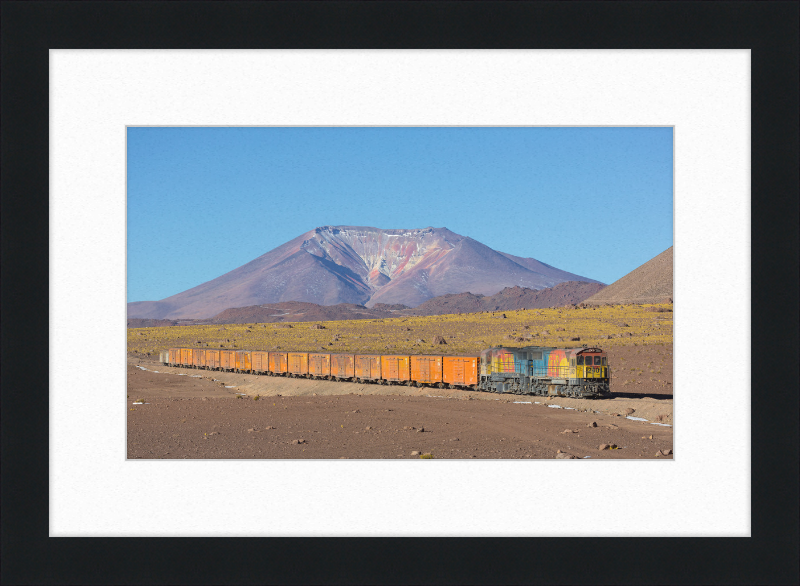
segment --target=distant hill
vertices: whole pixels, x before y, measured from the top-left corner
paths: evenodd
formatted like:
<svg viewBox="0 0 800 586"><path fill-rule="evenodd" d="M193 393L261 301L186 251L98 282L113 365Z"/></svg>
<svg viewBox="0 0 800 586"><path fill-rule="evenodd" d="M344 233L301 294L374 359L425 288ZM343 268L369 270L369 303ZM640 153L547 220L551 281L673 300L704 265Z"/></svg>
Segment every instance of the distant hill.
<svg viewBox="0 0 800 586"><path fill-rule="evenodd" d="M128 320L128 327L161 327L175 325L233 324L379 319L408 316L419 316L542 308L580 303L605 286L601 284L578 282L566 282L540 291L519 287L507 288L492 296L469 293L450 294L430 299L415 309L401 304L377 304L370 308L355 304L340 304L332 306L325 306L304 302L286 302L227 309L210 318L200 319L162 320L133 318Z"/></svg>
<svg viewBox="0 0 800 586"><path fill-rule="evenodd" d="M585 300L586 304L621 303L658 303L673 299L674 295L673 284L673 246Z"/></svg>
<svg viewBox="0 0 800 586"><path fill-rule="evenodd" d="M484 311L498 311L546 308L580 303L604 288L603 284L568 281L546 289L536 290L520 287L514 287L506 288L492 296L477 295L470 293L440 296L427 301L413 310L415 315L436 315L456 313L468 313Z"/></svg>
<svg viewBox="0 0 800 586"><path fill-rule="evenodd" d="M176 320L148 319L144 318L129 318L127 321L127 327L130 328L157 327L165 327L178 325L178 321Z"/></svg>
<svg viewBox="0 0 800 586"><path fill-rule="evenodd" d="M504 288L515 286L539 290L567 281L598 282L591 279L570 273L530 258L523 258L496 251L471 238L462 236L444 228L404 229L383 229L355 226L323 226L305 233L246 264L217 278L160 301L141 301L128 304L128 318L171 319L202 318L217 314L227 309L294 301L326 306L345 304L370 307L380 304L415 307L434 297L467 291L482 295L493 295Z"/></svg>
<svg viewBox="0 0 800 586"><path fill-rule="evenodd" d="M408 307L403 305L395 306L395 310L389 310L382 308L368 308L362 305L352 304L339 304L331 306L326 306L303 302L283 302L279 303L228 309L207 320L196 320L196 322L219 324L292 322L309 321L324 321L369 319L395 317L397 312Z"/></svg>

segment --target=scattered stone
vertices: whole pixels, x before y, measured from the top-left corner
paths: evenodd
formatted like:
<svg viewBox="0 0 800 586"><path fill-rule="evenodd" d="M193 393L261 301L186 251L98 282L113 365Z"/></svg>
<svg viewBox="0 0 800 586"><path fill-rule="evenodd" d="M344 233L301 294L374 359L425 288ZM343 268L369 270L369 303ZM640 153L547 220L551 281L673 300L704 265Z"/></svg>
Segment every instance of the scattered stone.
<svg viewBox="0 0 800 586"><path fill-rule="evenodd" d="M591 428L595 428L597 427L597 423L593 421L586 426Z"/></svg>
<svg viewBox="0 0 800 586"><path fill-rule="evenodd" d="M623 413L625 416L633 414L635 411L635 409L631 408L626 408L623 412Z"/></svg>
<svg viewBox="0 0 800 586"><path fill-rule="evenodd" d="M573 337L569 339L571 340L569 341L580 341L580 337Z"/></svg>
<svg viewBox="0 0 800 586"><path fill-rule="evenodd" d="M444 337L439 335L436 335L433 340L433 344L447 344L447 343Z"/></svg>
<svg viewBox="0 0 800 586"><path fill-rule="evenodd" d="M555 458L558 459L578 459L573 455L569 454L561 452L562 453L557 453Z"/></svg>
<svg viewBox="0 0 800 586"><path fill-rule="evenodd" d="M601 450L605 450L610 448L610 445L608 444L601 444L598 449Z"/></svg>
<svg viewBox="0 0 800 586"><path fill-rule="evenodd" d="M418 451L412 451L411 454L411 456L419 456L420 454L420 452Z"/></svg>
<svg viewBox="0 0 800 586"><path fill-rule="evenodd" d="M423 427L420 428L415 431L420 432L425 432L425 428Z"/></svg>
<svg viewBox="0 0 800 586"><path fill-rule="evenodd" d="M296 439L291 441L291 443L295 445L308 443L303 439Z"/></svg>
<svg viewBox="0 0 800 586"><path fill-rule="evenodd" d="M267 426L263 429L268 430L272 430L277 429L273 426Z"/></svg>
<svg viewBox="0 0 800 586"><path fill-rule="evenodd" d="M368 430L372 430L373 428L370 426L368 426L364 429Z"/></svg>
<svg viewBox="0 0 800 586"><path fill-rule="evenodd" d="M563 431L559 433L561 434L568 434L577 433L577 430L566 429Z"/></svg>
<svg viewBox="0 0 800 586"><path fill-rule="evenodd" d="M418 339L417 338L416 343L423 343L426 341L423 339Z"/></svg>
<svg viewBox="0 0 800 586"><path fill-rule="evenodd" d="M662 449L661 452L664 456L672 455L672 453L673 453L671 449Z"/></svg>
<svg viewBox="0 0 800 586"><path fill-rule="evenodd" d="M448 441L460 441L459 438L452 438Z"/></svg>
<svg viewBox="0 0 800 586"><path fill-rule="evenodd" d="M325 326L324 326L320 324L315 324L311 326L311 329L326 329Z"/></svg>
<svg viewBox="0 0 800 586"><path fill-rule="evenodd" d="M351 412L353 413L360 413L360 411L361 410L357 409L353 411Z"/></svg>
<svg viewBox="0 0 800 586"><path fill-rule="evenodd" d="M254 428L250 428L246 431L249 432L255 432L258 430Z"/></svg>

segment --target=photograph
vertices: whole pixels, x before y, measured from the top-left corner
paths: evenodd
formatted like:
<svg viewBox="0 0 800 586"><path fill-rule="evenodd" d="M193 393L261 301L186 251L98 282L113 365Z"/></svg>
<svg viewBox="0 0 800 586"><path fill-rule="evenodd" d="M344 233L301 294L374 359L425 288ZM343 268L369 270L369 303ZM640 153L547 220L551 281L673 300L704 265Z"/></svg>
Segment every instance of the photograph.
<svg viewBox="0 0 800 586"><path fill-rule="evenodd" d="M127 459L673 459L673 126L587 127L129 126L126 130L127 245Z"/></svg>

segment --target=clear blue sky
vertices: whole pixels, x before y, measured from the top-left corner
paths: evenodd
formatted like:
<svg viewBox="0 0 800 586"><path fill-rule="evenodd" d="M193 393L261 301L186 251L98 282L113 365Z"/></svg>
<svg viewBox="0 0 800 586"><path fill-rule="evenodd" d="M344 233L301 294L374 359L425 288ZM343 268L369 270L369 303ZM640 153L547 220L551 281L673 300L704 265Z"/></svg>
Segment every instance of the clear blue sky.
<svg viewBox="0 0 800 586"><path fill-rule="evenodd" d="M315 227L325 225L355 225L394 228L444 227L503 252L534 259L609 284L673 245L673 128L127 128L128 301L158 300L183 291L236 268Z"/></svg>

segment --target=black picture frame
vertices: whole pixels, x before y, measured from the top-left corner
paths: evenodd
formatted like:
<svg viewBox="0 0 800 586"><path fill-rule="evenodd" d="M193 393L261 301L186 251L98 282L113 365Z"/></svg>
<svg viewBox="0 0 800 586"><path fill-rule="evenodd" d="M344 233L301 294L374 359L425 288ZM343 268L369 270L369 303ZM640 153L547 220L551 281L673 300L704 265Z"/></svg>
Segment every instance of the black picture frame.
<svg viewBox="0 0 800 586"><path fill-rule="evenodd" d="M149 584L364 583L777 584L798 582L798 394L799 170L798 130L799 3L795 2L89 2L2 2L2 488L2 584ZM69 48L387 48L750 49L752 53L752 397L752 420L752 538L369 538L48 538L48 530L48 174L48 50Z"/></svg>

